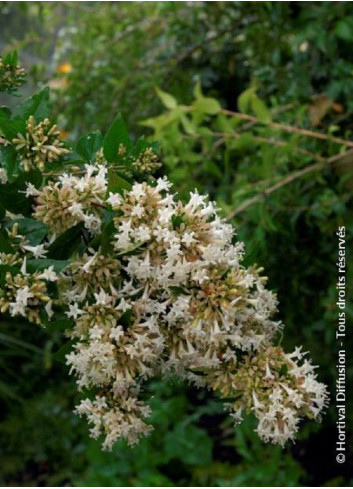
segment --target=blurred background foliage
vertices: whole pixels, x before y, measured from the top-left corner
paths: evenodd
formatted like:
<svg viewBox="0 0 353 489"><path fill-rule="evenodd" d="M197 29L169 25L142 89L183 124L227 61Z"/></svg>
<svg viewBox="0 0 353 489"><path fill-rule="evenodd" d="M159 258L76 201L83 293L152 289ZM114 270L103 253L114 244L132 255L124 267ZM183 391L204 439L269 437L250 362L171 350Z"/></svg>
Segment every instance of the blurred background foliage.
<svg viewBox="0 0 353 489"><path fill-rule="evenodd" d="M286 324L283 344L287 350L302 344L320 367L320 380L327 382L334 399L337 355L336 329L337 227L346 225L348 261L347 294L352 297L352 276L353 100L353 4L344 2L61 2L0 2L0 49L17 49L30 77L29 91L48 84L52 89L53 112L68 140L96 129L106 130L118 111L122 113L133 136L145 134L160 141L160 153L165 171L183 197L195 188L210 193L236 228L247 249L246 263L263 264L271 288L277 291L280 304L279 318ZM197 392L178 382L153 381L149 386L155 432L132 450L121 443L110 453L101 452L98 443L88 439L86 424L71 413L75 400L75 386L66 366L54 361L53 354L64 343L60 333L1 321L0 388L3 417L0 422L1 454L0 481L2 485L163 486L280 486L323 485L346 486L352 484L353 458L341 466L335 463L336 415L333 401L320 426L310 422L302 428L297 442L284 449L260 443L250 418L235 430L220 404L206 392ZM352 446L352 395L347 396L347 444ZM352 320L353 306L347 303L347 325ZM352 363L348 359L347 383L352 380ZM352 348L352 335L346 337L347 352Z"/></svg>

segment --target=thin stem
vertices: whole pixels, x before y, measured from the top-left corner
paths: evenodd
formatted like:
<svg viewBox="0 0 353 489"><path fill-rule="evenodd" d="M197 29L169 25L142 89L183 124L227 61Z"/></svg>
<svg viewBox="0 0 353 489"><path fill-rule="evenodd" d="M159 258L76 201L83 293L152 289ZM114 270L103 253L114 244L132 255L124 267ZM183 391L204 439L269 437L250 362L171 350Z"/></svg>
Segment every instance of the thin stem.
<svg viewBox="0 0 353 489"><path fill-rule="evenodd" d="M238 208L233 211L227 216L227 221L233 218L255 203L259 202L264 199L269 195L277 190L309 173L315 172L321 170L327 166L335 163L341 159L349 154L353 154L353 150L350 150L344 153L335 155L321 163L316 163L305 168L297 171L288 176L277 183L269 187L263 191L259 194L251 198L244 201Z"/></svg>
<svg viewBox="0 0 353 489"><path fill-rule="evenodd" d="M284 147L289 144L284 141L270 139L258 136L252 136L252 135L248 137L250 137L253 141L261 143L270 144L280 147ZM238 139L243 135L240 133L215 132L214 135L222 138L214 143L214 149L223 143L224 143L227 138L233 138ZM304 149L298 147L293 150L298 153L303 154L310 157L315 160L323 162L326 160L321 156Z"/></svg>
<svg viewBox="0 0 353 489"><path fill-rule="evenodd" d="M225 115L236 117L243 120L250 121L254 123L258 123L287 132L299 134L309 137L327 141L333 142L337 144L341 144L353 148L353 141L338 138L324 134L318 132L300 128L280 123L270 121L266 122L262 121L256 117L248 114L237 112L231 111L226 109L222 109L221 112Z"/></svg>

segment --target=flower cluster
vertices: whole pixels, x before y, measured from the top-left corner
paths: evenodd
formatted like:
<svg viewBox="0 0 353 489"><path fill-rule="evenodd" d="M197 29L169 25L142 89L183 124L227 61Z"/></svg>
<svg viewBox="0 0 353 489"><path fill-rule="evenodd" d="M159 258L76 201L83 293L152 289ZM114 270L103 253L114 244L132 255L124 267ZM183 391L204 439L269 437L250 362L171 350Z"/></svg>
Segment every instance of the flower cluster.
<svg viewBox="0 0 353 489"><path fill-rule="evenodd" d="M57 182L52 181L39 192L34 189L29 189L28 194L36 197L37 201L34 216L37 220L41 221L49 226L53 234L58 234L81 222L93 234L98 233L101 225L100 212L100 208L102 201L105 197L107 189L106 172L106 167L102 165L96 167L92 165L87 165L85 175L81 177L65 173L59 177Z"/></svg>
<svg viewBox="0 0 353 489"><path fill-rule="evenodd" d="M4 275L4 284L0 289L0 312L3 314L8 312L12 316L18 316L26 318L29 321L37 324L41 324L43 319L43 312L48 319L53 315L52 307L53 302L49 294L47 285L51 282L56 282L58 278L52 267L48 267L42 271L29 272L27 269L27 256L31 256L34 258L43 257L46 251L44 245L33 247L29 244L25 237L19 234L17 224L8 233L13 245L13 253L0 252L0 268L5 270Z"/></svg>
<svg viewBox="0 0 353 489"><path fill-rule="evenodd" d="M38 191L31 191L35 201L34 217L49 226L51 235L55 236L81 221L92 236L100 236L84 253L78 254L59 276L58 285L61 303L74 324L70 334L76 342L66 361L77 378L79 389L97 389L96 398L83 400L76 410L78 414L87 416L93 437L105 436L103 447L109 449L117 440L124 438L131 444L136 443L141 435L149 433L151 428L146 421L151 409L140 397L144 382L154 376L176 375L196 385L212 389L225 399L234 398L234 402L225 404L236 421L240 421L243 411L253 413L259 421L257 432L263 440L283 444L295 436L301 417L317 418L327 402L326 387L317 381L311 364L306 360L301 364L302 354L299 348L293 354L285 354L281 348L273 346L275 337L282 325L272 319L277 307L276 297L265 288L266 280L255 267L245 268L242 264L244 245L236 240L233 228L219 217L215 204L196 192L192 193L188 202L184 205L170 191L171 184L165 178L148 182L134 183L129 190L118 192L109 191L106 167L101 163L87 166L83 175L64 174Z"/></svg>
<svg viewBox="0 0 353 489"><path fill-rule="evenodd" d="M26 171L37 168L43 170L46 164L58 161L59 157L69 153L69 149L63 148L64 144L60 137L60 132L55 124L53 126L48 118L37 124L34 117L30 116L27 122L27 131L25 135L19 133L17 138L13 138L12 142L18 152L23 169Z"/></svg>
<svg viewBox="0 0 353 489"><path fill-rule="evenodd" d="M227 403L227 407L231 412L236 422L240 422L242 418L242 412L249 412L254 414L259 421L257 432L262 440L278 443L282 445L289 439L293 439L298 429L299 422L302 417L317 418L319 414L326 405L327 397L325 386L317 381L314 372L314 367L307 359L300 366L299 363L305 354L301 352L301 348L296 348L293 353L287 354L279 347L269 347L241 358L235 371L219 371L210 373L207 377L207 382L215 389L220 391L224 397L234 398L234 403Z"/></svg>

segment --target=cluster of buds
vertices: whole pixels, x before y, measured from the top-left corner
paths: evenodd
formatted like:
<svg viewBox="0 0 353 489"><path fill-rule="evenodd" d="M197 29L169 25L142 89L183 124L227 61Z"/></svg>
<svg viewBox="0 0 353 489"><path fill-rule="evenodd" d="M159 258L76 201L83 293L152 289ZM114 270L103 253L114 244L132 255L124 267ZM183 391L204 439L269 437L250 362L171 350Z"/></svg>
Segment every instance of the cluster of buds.
<svg viewBox="0 0 353 489"><path fill-rule="evenodd" d="M52 125L51 121L47 118L37 124L34 117L30 116L27 122L27 131L25 135L19 134L12 141L19 155L21 164L25 172L36 168L43 170L48 163L52 163L58 161L60 157L69 153L70 151L64 147L64 143L60 137L60 132L56 125Z"/></svg>
<svg viewBox="0 0 353 489"><path fill-rule="evenodd" d="M60 233L77 222L87 223L90 215L96 219L94 234L99 232L104 213L111 216L115 231L110 234L103 248L89 248L83 255L75 257L59 278L60 301L74 322L70 335L76 342L66 361L77 378L79 389L97 389L96 398L83 400L76 410L78 414L85 415L93 426L91 431L92 437L105 436L103 447L109 450L117 440L124 438L131 444L136 443L140 435L149 433L151 428L146 422L150 409L139 397L144 382L154 376L176 375L196 385L212 388L223 398L234 398L234 402L226 405L236 420L240 420L242 411L252 412L259 420L257 431L262 440L283 444L295 436L301 417L317 418L327 402L326 387L318 382L309 361L299 365L302 355L298 349L289 356L273 345L275 336L283 325L271 318L277 309L276 297L265 288L266 279L260 275L261 270L242 266L243 244L236 241L233 228L220 218L214 204L196 192L192 194L185 205L169 192L171 184L164 178L152 183L135 183L131 189L122 193L108 192L107 172L102 164L87 166L84 176L62 175L56 183L52 182L38 192L34 216L49 225L52 234Z"/></svg>
<svg viewBox="0 0 353 489"><path fill-rule="evenodd" d="M132 163L132 168L133 174L138 176L143 175L152 175L161 167L161 163L159 162L158 157L152 148L148 148L140 154Z"/></svg>
<svg viewBox="0 0 353 489"><path fill-rule="evenodd" d="M0 56L0 92L6 92L11 93L15 91L24 84L25 80L26 74L25 70L16 63L10 62Z"/></svg>

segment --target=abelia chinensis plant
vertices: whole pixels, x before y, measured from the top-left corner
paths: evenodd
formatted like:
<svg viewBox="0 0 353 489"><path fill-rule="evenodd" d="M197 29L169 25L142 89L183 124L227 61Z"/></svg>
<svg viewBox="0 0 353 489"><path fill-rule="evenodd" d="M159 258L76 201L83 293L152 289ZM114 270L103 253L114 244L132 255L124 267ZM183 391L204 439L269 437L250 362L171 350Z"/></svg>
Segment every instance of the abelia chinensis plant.
<svg viewBox="0 0 353 489"><path fill-rule="evenodd" d="M181 202L166 177L154 178L153 173L160 168L154 145L140 139L133 145L120 116L115 120L104 138L98 131L81 138L73 150L62 140L58 128L49 120L49 92L45 89L17 107L12 114L5 110L0 117L1 144L0 197L0 313L13 318L22 317L49 330L59 323L64 326L72 347L65 359L83 396L75 412L88 418L92 438L103 436L103 448L110 449L117 440L124 439L132 445L152 429L148 421L151 410L143 394L144 384L154 376L178 376L198 387L210 389L221 397L236 423L241 421L243 413L252 413L258 420L257 432L261 439L282 445L296 436L301 418L318 419L327 402L326 387L318 381L312 365L300 348L288 354L275 341L282 325L273 319L277 306L276 296L266 289L266 281L261 268L243 266L244 245L236 239L234 228L222 219L214 202L195 191L185 203Z"/></svg>

